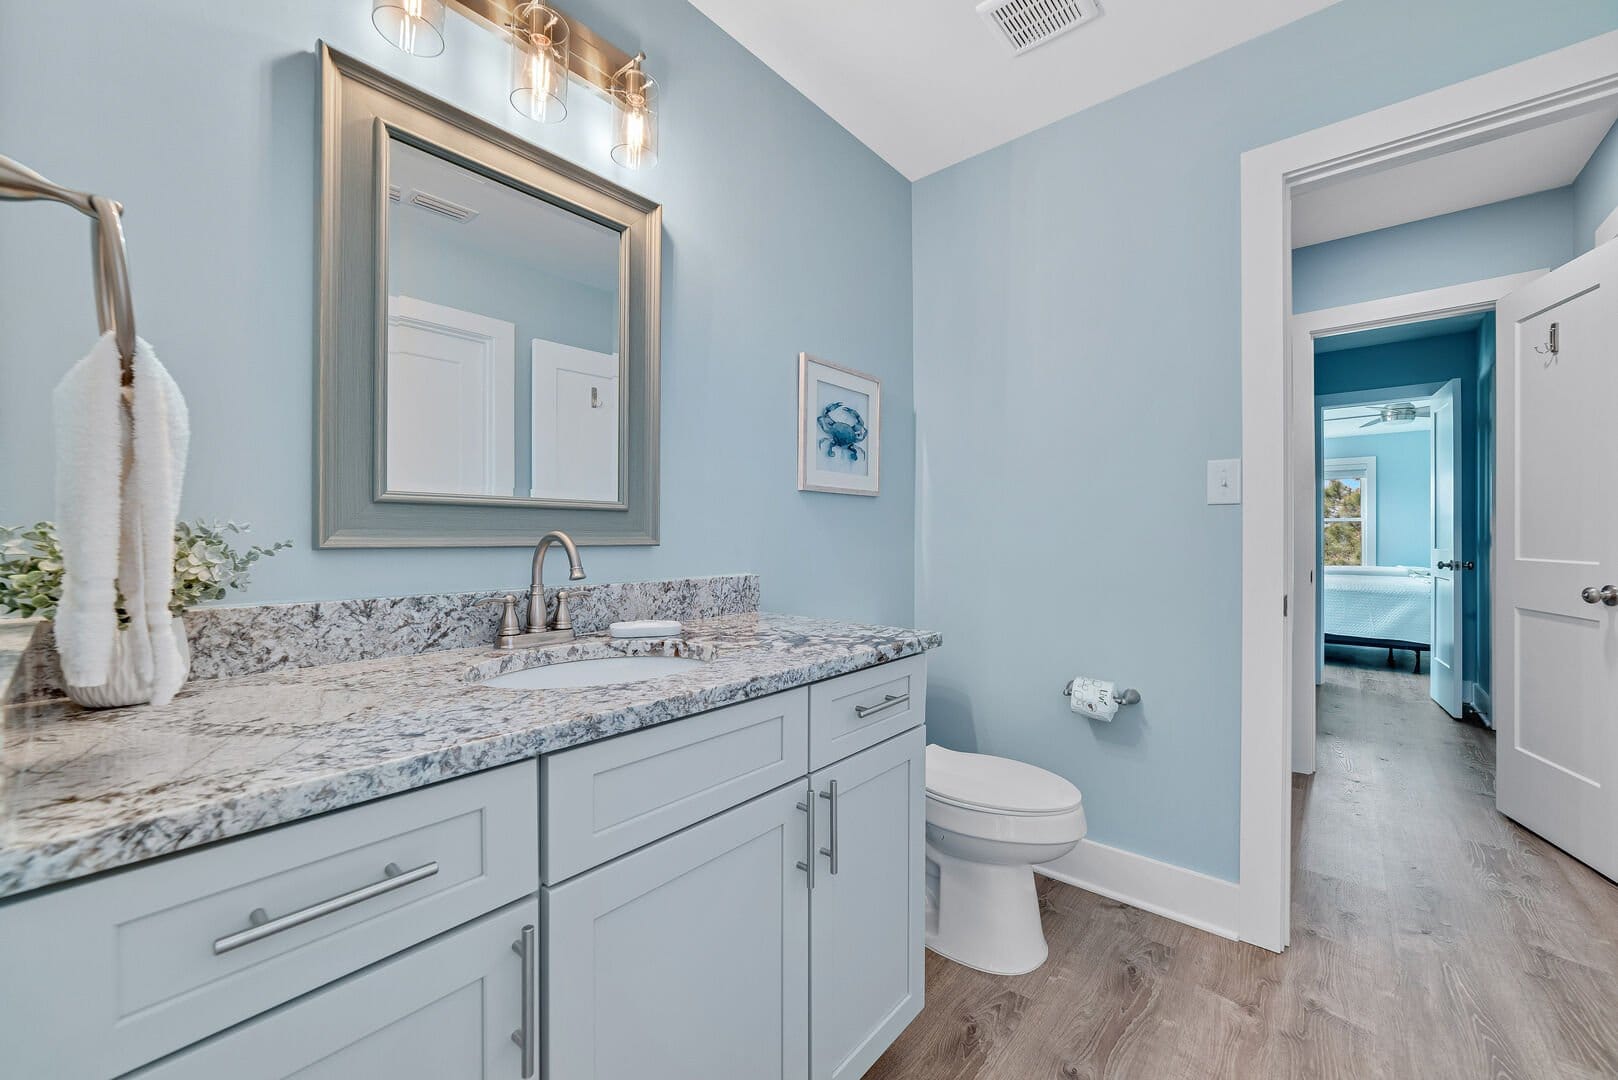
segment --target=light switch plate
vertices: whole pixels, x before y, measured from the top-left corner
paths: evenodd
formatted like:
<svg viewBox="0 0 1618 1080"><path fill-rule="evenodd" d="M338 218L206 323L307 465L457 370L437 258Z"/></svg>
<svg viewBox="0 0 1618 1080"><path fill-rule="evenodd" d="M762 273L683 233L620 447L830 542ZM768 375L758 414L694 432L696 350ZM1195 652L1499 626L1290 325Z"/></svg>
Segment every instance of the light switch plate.
<svg viewBox="0 0 1618 1080"><path fill-rule="evenodd" d="M1209 505L1222 504L1239 504L1241 500L1241 459L1209 460L1207 464L1207 501Z"/></svg>

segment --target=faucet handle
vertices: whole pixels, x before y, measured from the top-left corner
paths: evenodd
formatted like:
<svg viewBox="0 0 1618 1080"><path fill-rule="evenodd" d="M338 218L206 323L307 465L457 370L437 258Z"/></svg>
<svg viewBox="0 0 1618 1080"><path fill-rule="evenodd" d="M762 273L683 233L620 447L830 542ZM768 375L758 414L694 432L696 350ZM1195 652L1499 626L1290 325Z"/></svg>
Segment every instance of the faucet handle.
<svg viewBox="0 0 1618 1080"><path fill-rule="evenodd" d="M567 590L558 590L556 612L552 627L555 630L572 630L569 608L569 594Z"/></svg>
<svg viewBox="0 0 1618 1080"><path fill-rule="evenodd" d="M515 595L508 593L501 597L490 597L477 602L481 605L489 605L500 604L503 608L497 633L497 643L504 640L517 637L520 633L516 610L517 599Z"/></svg>

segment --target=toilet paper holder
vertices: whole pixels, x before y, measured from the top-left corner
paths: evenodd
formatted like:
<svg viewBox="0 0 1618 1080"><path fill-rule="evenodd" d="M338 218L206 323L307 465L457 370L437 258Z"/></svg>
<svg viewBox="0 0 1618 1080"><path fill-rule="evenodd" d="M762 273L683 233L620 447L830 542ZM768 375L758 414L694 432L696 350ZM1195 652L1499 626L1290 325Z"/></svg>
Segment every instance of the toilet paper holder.
<svg viewBox="0 0 1618 1080"><path fill-rule="evenodd" d="M1138 690L1133 688L1115 689L1112 694L1114 701L1120 705L1129 705L1138 704L1142 699ZM1073 684L1073 680L1069 680L1062 691L1063 697L1071 697Z"/></svg>

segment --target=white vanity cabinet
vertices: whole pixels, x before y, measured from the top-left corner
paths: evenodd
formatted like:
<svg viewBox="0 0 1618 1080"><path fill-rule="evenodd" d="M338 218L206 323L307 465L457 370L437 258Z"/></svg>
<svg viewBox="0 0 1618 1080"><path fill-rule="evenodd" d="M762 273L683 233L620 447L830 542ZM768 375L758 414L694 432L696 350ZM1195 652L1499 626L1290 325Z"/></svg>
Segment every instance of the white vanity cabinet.
<svg viewBox="0 0 1618 1080"><path fill-rule="evenodd" d="M0 1076L98 1080L123 1074L535 893L537 884L538 812L534 763L521 762L235 839L0 905ZM319 1011L333 1027L344 1028L328 1008Z"/></svg>
<svg viewBox="0 0 1618 1080"><path fill-rule="evenodd" d="M805 857L807 784L800 780L544 892L542 913L545 947L545 1076L562 1080L655 1077L659 1080L803 1080L808 1071L810 895L798 865Z"/></svg>
<svg viewBox="0 0 1618 1080"><path fill-rule="evenodd" d="M530 897L234 1028L133 1074L130 1080L278 1080L505 1080L538 1074L525 1071L519 1038L537 1039L535 1002L534 965L538 962L533 937L538 920L538 900ZM521 950L525 927L531 938L527 956Z"/></svg>
<svg viewBox="0 0 1618 1080"><path fill-rule="evenodd" d="M819 855L810 901L811 947L810 966L812 1031L811 1080L857 1080L920 1012L924 995L924 731L916 728L813 773L818 844L829 854Z"/></svg>
<svg viewBox="0 0 1618 1080"><path fill-rule="evenodd" d="M603 823L630 822L637 837L664 837L542 890L544 1075L554 1080L612 1080L652 1076L667 1080L856 1080L923 1008L924 659L914 657L701 716L691 728L670 724L546 758L545 776L568 791L571 822L545 826L544 834L601 835ZM711 806L715 790L779 776L785 762L797 762L798 778L691 826L691 805ZM624 769L655 779L655 797L640 796L633 817L622 811ZM566 860L545 858L548 867L570 864L588 845L568 840ZM543 803L556 816L567 812L549 785ZM653 762L689 762L689 770L647 767ZM828 763L806 773L818 746ZM807 732L798 722L800 703L807 704Z"/></svg>
<svg viewBox="0 0 1618 1080"><path fill-rule="evenodd" d="M162 1080L525 1080L857 1080L922 1008L925 657L917 655L635 731L258 832L0 903L0 1076Z"/></svg>

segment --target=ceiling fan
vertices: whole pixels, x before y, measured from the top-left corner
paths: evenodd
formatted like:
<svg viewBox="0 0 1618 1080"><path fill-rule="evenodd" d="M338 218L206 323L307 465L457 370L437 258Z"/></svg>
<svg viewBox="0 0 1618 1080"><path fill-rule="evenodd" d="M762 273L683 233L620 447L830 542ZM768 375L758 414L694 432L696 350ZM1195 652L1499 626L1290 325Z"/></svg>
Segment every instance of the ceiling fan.
<svg viewBox="0 0 1618 1080"><path fill-rule="evenodd" d="M1361 429L1385 423L1409 423L1420 417L1427 417L1431 415L1430 407L1417 407L1413 402L1399 402L1380 406L1373 411L1361 415L1370 417L1366 423L1360 425ZM1341 419L1358 419L1360 416L1346 416Z"/></svg>

